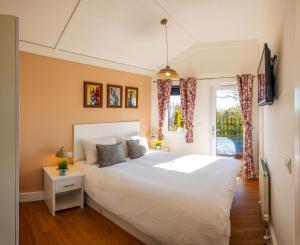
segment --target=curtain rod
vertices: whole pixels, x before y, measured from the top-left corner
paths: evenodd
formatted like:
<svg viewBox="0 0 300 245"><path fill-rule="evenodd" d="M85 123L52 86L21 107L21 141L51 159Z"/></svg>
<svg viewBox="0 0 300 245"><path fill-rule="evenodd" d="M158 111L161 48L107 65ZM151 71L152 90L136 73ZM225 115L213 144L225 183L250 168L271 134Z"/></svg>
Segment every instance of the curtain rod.
<svg viewBox="0 0 300 245"><path fill-rule="evenodd" d="M200 78L196 78L195 77L196 81L205 80L220 79L233 79L234 77L234 79L238 76L226 76L222 77L214 77ZM179 81L179 79L170 79L173 81ZM156 83L156 79L155 81L152 82L155 83ZM256 77L255 75L252 76Z"/></svg>

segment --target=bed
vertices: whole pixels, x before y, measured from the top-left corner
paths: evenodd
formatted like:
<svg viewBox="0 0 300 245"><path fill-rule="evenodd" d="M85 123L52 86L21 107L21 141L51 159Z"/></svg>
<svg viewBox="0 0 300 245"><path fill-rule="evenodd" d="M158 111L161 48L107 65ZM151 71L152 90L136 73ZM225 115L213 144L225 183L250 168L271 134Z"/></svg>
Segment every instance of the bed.
<svg viewBox="0 0 300 245"><path fill-rule="evenodd" d="M240 170L240 162L231 158L217 157L198 155L188 155L163 152L149 152L139 159L131 160L108 167L100 168L96 165L89 165L85 163L82 151L78 154L81 139L86 138L99 137L127 135L139 131L139 122L126 122L127 123L82 125L74 125L74 156L75 166L85 172L85 191L87 195L87 204L103 214L146 244L187 244L216 245L228 245L230 234L230 212L234 191L235 182Z"/></svg>

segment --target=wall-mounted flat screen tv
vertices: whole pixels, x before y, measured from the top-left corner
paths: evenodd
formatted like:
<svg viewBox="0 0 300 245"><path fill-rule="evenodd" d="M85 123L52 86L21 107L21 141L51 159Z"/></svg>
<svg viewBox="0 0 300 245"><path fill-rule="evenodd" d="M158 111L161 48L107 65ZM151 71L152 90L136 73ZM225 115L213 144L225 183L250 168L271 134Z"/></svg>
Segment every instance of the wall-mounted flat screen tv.
<svg viewBox="0 0 300 245"><path fill-rule="evenodd" d="M260 62L257 73L258 85L258 105L262 106L265 105L269 105L273 103L274 101L275 94L274 85L275 80L274 82L275 76L274 78L273 70L274 64L276 60L276 56L273 57L275 58L271 58L271 52L266 43L264 47Z"/></svg>

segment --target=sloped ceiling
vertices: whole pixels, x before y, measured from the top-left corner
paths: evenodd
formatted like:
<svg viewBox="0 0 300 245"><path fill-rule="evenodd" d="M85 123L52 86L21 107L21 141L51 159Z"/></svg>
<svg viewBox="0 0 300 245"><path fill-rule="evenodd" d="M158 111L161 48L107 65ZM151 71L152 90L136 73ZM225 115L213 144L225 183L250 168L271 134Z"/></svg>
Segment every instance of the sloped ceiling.
<svg viewBox="0 0 300 245"><path fill-rule="evenodd" d="M165 65L166 60L165 37L164 29L160 24L161 18L168 18L169 50L170 60L196 44L215 42L233 41L258 38L262 0L174 0L58 0L0 0L0 13L20 16L20 49L29 52L86 63L146 74L150 74L159 67Z"/></svg>

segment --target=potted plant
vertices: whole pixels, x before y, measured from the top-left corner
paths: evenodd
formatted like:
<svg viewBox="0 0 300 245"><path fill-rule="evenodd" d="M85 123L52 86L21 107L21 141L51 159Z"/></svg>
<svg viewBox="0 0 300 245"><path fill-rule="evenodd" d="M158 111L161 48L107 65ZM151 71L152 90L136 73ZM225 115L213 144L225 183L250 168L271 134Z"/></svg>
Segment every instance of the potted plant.
<svg viewBox="0 0 300 245"><path fill-rule="evenodd" d="M155 143L156 149L159 150L161 149L161 141L160 140L156 140Z"/></svg>
<svg viewBox="0 0 300 245"><path fill-rule="evenodd" d="M66 174L66 172L68 168L68 162L65 160L61 161L58 165L59 175L61 176L65 176Z"/></svg>

